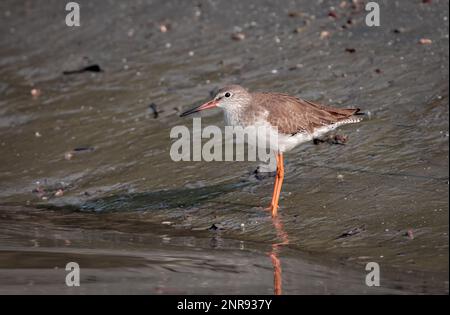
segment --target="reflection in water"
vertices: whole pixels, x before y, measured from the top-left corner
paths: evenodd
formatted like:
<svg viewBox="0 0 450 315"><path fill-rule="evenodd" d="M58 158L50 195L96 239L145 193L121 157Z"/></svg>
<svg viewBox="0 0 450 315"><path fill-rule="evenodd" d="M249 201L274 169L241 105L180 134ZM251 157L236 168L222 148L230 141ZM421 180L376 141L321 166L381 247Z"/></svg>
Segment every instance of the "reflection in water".
<svg viewBox="0 0 450 315"><path fill-rule="evenodd" d="M282 241L281 242L272 244L272 249L269 254L274 270L274 295L282 295L282 275L281 262L279 257L280 247L289 244L288 234L284 231L283 226L280 220L280 216L275 216L277 217L272 217L272 221L275 228L276 229L277 239Z"/></svg>

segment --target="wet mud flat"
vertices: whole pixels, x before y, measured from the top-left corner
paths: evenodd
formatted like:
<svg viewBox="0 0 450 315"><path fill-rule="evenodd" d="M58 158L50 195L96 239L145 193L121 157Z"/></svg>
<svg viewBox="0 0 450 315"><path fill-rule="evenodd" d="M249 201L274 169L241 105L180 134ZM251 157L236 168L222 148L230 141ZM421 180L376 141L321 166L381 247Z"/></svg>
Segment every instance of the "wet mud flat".
<svg viewBox="0 0 450 315"><path fill-rule="evenodd" d="M385 294L438 293L445 287L429 289L428 280L440 274L418 272L397 274L387 268L384 272L382 287L368 287L365 283L366 273L363 266L343 264L334 257L294 250L288 247L277 247L276 243L270 245L260 242L245 241L223 237L219 231L192 231L188 233L182 228L175 231L171 228L145 221L145 217L137 223L131 223L136 219L120 213L103 216L57 210L58 211L13 207L2 207L1 237L3 241L0 250L0 277L2 281L0 294L249 294ZM79 287L68 287L65 283L67 274L66 263L76 261L81 270Z"/></svg>
<svg viewBox="0 0 450 315"><path fill-rule="evenodd" d="M134 3L81 1L81 27L71 29L64 24L66 11L58 1L3 1L0 5L0 27L5 30L0 39L0 293L141 293L145 294L226 293L260 294L333 293L389 294L448 293L448 2L380 1L381 27L370 28L365 25L365 6L347 1L286 1L281 4L271 1L138 1ZM368 116L360 125L342 127L335 133L346 143L338 146L332 141L305 144L286 155L286 174L279 219L275 222L263 208L270 200L273 177L253 175L257 164L249 162L173 162L170 158L170 128L179 125L191 126L192 120L179 118L179 113L210 98L210 92L228 83L239 83L252 90L283 92L339 107L359 106ZM80 261L83 285L77 290L64 286L65 265L69 261ZM365 286L365 264L376 261L381 267L381 287ZM204 115L202 123L223 126L221 113L211 112Z"/></svg>

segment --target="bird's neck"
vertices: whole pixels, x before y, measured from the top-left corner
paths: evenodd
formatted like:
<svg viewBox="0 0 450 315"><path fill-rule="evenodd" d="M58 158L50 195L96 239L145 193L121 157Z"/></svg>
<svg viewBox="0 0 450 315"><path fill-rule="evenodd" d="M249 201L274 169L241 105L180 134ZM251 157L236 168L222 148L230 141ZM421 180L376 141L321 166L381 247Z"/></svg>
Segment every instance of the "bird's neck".
<svg viewBox="0 0 450 315"><path fill-rule="evenodd" d="M226 108L224 108L224 116L226 125L231 126L241 126L245 125L245 119L244 114L251 101L251 97L243 99L245 98L240 99L236 102L234 106L230 106Z"/></svg>

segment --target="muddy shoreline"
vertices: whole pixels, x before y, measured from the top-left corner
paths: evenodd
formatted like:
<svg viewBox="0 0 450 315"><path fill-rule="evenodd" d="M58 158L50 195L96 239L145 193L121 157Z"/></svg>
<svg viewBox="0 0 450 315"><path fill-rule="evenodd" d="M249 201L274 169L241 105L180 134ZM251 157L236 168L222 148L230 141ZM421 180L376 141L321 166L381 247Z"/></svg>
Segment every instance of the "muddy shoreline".
<svg viewBox="0 0 450 315"><path fill-rule="evenodd" d="M64 270L64 261L76 257L90 268L83 281L90 284L78 292L167 294L211 293L274 294L274 276L281 275L284 294L318 293L403 294L448 293L449 133L448 90L448 2L381 1L381 27L366 27L364 5L353 6L350 1L284 1L282 6L273 1L141 1L131 4L111 0L103 2L81 0L81 27L71 29L64 24L65 8L57 1L4 1L0 5L0 27L5 30L0 39L0 248L0 293L77 293L56 283ZM360 125L342 127L337 133L347 138L344 145L309 143L286 154L286 176L281 199L280 222L273 222L262 206L269 203L273 177L253 175L258 164L250 162L175 162L170 159L170 128L179 125L191 126L192 120L179 118L179 113L208 99L213 90L230 83L242 84L251 90L283 92L339 107L358 106L369 115ZM364 282L366 262L380 263L384 277L380 288L368 288ZM217 110L204 114L202 123L223 127L222 116ZM289 238L289 245L277 247L281 237ZM111 266L104 266L105 256L111 259Z"/></svg>

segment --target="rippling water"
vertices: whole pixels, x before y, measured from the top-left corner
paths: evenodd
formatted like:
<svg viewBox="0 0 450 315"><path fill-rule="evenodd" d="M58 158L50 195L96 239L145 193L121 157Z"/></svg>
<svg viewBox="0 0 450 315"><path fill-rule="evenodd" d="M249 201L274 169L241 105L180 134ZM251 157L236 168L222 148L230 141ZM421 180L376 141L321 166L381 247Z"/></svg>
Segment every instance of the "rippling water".
<svg viewBox="0 0 450 315"><path fill-rule="evenodd" d="M70 28L64 25L65 11L59 1L3 1L0 5L0 26L4 31L0 39L0 284L0 292L138 293L448 293L448 69L448 5L444 0L427 3L380 1L382 26L368 29L363 8L339 7L340 2L286 1L282 3L266 1L200 1L196 4L185 1L137 1L133 3L81 1L81 28ZM178 118L180 112L208 99L210 91L229 83L239 83L252 90L278 91L337 106L359 106L369 115L364 122L339 129L338 133L349 136L346 145L306 144L287 154L279 221L273 221L263 208L270 202L273 177L258 179L252 174L257 165L249 162L173 162L169 157L171 127L184 124L191 127L191 119ZM79 292L61 285L65 263L74 260L87 268ZM382 268L382 287L369 289L364 283L366 262L377 261ZM63 75L63 71L78 69L91 64L99 64L104 72ZM221 113L213 111L204 115L203 123L223 126ZM246 34L244 41L233 41L230 36L237 30ZM418 45L419 38L431 38L432 45ZM333 4L339 18L327 17ZM42 92L35 98L29 92L34 88ZM148 106L156 103L158 118ZM168 32L160 32L160 23L168 26ZM328 38L319 38L322 31L329 31Z"/></svg>

